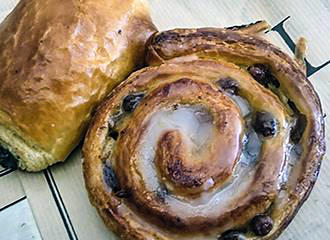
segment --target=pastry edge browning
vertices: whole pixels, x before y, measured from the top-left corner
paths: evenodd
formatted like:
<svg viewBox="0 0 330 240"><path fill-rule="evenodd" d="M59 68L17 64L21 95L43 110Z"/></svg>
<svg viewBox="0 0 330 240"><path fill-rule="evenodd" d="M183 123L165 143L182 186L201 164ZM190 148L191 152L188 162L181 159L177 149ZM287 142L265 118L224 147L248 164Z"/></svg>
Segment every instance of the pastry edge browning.
<svg viewBox="0 0 330 240"><path fill-rule="evenodd" d="M39 171L45 168L53 163L58 161L52 157L49 153L37 147L37 144L33 144L33 141L22 137L19 131L16 130L5 125L6 121L4 120L2 124L0 120L0 146L8 150L16 159L19 168L23 170L32 171L32 172ZM0 119L7 115L0 111ZM38 161L31 161L32 158Z"/></svg>

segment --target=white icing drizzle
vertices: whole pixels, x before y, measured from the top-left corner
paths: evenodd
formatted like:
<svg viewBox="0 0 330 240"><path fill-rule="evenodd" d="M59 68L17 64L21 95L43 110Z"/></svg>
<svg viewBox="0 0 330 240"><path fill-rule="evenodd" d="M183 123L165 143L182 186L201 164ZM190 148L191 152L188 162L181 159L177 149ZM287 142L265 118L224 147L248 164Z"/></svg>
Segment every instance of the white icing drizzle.
<svg viewBox="0 0 330 240"><path fill-rule="evenodd" d="M243 118L244 117L245 117L252 112L251 108L248 102L243 98L237 95L232 95L228 94L229 97L236 103L240 110Z"/></svg>
<svg viewBox="0 0 330 240"><path fill-rule="evenodd" d="M154 114L149 118L146 131L142 137L136 163L137 167L142 174L145 185L147 191L155 192L160 186L155 167L154 161L157 144L159 138L165 131L172 130L179 130L183 137L183 141L186 143L191 155L197 154L207 148L208 143L212 140L214 127L212 124L212 117L200 107L196 106L181 106L176 109L163 109ZM260 149L260 141L255 133L252 138L248 140L248 145L250 149L249 154L242 154L239 162L236 167L233 176L222 187L218 187L213 191L206 191L197 198L193 199L181 196L172 196L170 193L166 198L166 205L179 216L192 217L196 216L215 217L217 213L229 207L233 198L237 197L243 192L247 192L255 174L254 164ZM209 179L203 186L205 190L209 189L215 184L213 179ZM243 100L241 105L246 107L241 111L248 115L248 105L243 105L246 103L244 99L238 98Z"/></svg>
<svg viewBox="0 0 330 240"><path fill-rule="evenodd" d="M141 172L145 174L146 187L151 191L155 191L159 185L154 163L155 153L159 137L165 132L171 130L179 130L187 147L190 151L189 155L193 158L193 155L198 154L207 148L207 145L211 140L214 133L214 127L212 124L212 119L207 112L203 111L200 107L196 106L192 107L188 107L182 106L176 110L172 109L164 109L154 114L151 117L149 121L148 128L145 133L141 142L139 152L140 157L137 159L141 160L136 163Z"/></svg>

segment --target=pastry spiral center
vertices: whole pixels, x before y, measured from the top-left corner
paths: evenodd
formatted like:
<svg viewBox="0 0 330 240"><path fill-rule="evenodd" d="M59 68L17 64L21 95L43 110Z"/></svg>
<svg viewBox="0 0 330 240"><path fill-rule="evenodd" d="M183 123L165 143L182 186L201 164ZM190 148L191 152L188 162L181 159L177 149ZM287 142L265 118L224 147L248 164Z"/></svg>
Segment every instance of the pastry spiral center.
<svg viewBox="0 0 330 240"><path fill-rule="evenodd" d="M221 112L214 117L204 110L196 106L191 108L181 107L172 111L163 111L152 116L150 132L158 131L158 141L151 147L155 149L155 163L166 187L172 191L191 193L199 193L225 182L232 174L239 152L239 148L241 129L239 117L226 111ZM218 124L212 125L216 117Z"/></svg>

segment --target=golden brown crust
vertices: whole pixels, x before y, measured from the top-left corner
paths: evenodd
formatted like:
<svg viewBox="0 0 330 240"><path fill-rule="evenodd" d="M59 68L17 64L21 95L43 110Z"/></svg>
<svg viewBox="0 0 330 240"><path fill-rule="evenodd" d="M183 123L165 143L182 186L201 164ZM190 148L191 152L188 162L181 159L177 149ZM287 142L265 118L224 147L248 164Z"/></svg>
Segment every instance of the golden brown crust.
<svg viewBox="0 0 330 240"><path fill-rule="evenodd" d="M148 55L149 64L154 66L143 69L133 74L118 87L112 93L99 108L86 137L83 150L85 160L83 165L85 181L91 201L97 208L106 223L124 239L215 239L228 230L237 230L248 239L260 240L275 239L291 220L310 192L316 179L325 149L323 117L319 99L300 67L294 60L266 41L254 36L223 29L209 29L179 29L156 34L150 44ZM260 214L270 215L274 227L264 236L257 236L253 229L251 219ZM125 111L124 103L127 96L141 96L130 112ZM270 83L257 80L256 71L261 71L263 66ZM229 167L214 161L213 156L227 156ZM194 132L195 128L204 130L190 137L193 145L187 137L187 132ZM236 133L239 145L230 144ZM209 145L213 151L203 152ZM221 142L221 137L229 142ZM114 138L113 131L119 135ZM227 107L229 112L222 113ZM199 137L206 140L200 142Z"/></svg>
<svg viewBox="0 0 330 240"><path fill-rule="evenodd" d="M58 161L63 161L73 148L77 145L83 134L94 107L115 86L127 76L137 65L142 63L146 41L155 29L150 19L144 0L103 0L99 1L89 0L22 0L15 9L0 26L0 125L10 130L23 141L27 148L44 153L44 157L28 159L16 145L15 141L11 141L4 136L1 140L2 144L20 158L20 167L30 171L36 171L44 168Z"/></svg>
<svg viewBox="0 0 330 240"><path fill-rule="evenodd" d="M296 45L295 52L295 58L298 64L300 64L300 65L304 72L306 72L305 56L307 47L307 40L305 38L301 37L298 41Z"/></svg>

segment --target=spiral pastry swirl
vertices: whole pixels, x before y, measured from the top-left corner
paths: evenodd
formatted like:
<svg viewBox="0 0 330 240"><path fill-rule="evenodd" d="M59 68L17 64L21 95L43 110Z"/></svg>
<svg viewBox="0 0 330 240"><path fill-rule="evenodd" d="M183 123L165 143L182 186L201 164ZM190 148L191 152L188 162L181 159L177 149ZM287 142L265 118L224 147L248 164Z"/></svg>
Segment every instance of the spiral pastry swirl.
<svg viewBox="0 0 330 240"><path fill-rule="evenodd" d="M180 29L155 34L149 45L148 62L150 66L134 73L114 91L98 109L87 135L84 145L84 177L91 201L107 224L124 239L275 239L291 220L308 195L317 177L321 159L325 151L323 117L318 96L305 76L301 62L293 60L273 45L251 33L251 26L243 28L225 29Z"/></svg>

